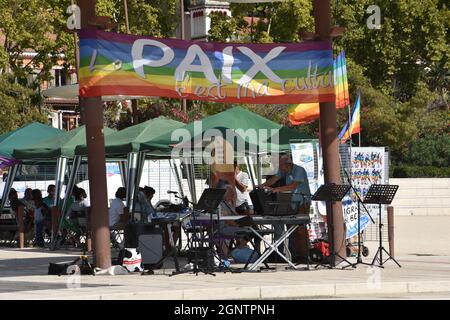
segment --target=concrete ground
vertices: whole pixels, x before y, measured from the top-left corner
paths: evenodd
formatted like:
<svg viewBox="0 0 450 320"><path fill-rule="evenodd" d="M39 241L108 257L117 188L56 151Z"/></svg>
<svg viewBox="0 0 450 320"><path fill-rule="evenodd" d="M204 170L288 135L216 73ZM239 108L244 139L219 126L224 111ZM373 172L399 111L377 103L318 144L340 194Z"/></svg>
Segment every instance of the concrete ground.
<svg viewBox="0 0 450 320"><path fill-rule="evenodd" d="M285 270L284 265L278 265L278 271L266 271L259 273L218 273L214 276L201 274L186 274L169 277L171 263L165 263L166 269L157 270L155 275L132 274L117 276L98 275L94 276L47 276L47 270L49 262L66 262L76 258L77 252L49 252L48 250L28 249L23 250L7 248L0 249L0 299L186 299L298 299L313 298L364 299L368 298L391 299L450 299L450 216L396 217L396 257L403 268L399 268L391 261L387 262L384 269L367 267L360 264L356 269L339 270L315 269L308 271L299 271ZM377 246L373 243L365 243L371 247L371 253L365 262L370 262Z"/></svg>

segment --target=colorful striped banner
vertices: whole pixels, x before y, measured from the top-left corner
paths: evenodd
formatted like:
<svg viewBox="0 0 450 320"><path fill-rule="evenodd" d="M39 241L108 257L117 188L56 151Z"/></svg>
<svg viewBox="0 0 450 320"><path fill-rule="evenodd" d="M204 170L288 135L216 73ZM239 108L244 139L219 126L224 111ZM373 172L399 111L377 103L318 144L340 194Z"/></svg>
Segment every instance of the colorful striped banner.
<svg viewBox="0 0 450 320"><path fill-rule="evenodd" d="M344 108L350 104L350 100L349 95L346 62L345 53L343 50L336 58L333 63L334 73L335 92L336 98L335 102L337 109ZM296 125L306 124L314 121L320 117L319 103L314 103L312 104L300 104L291 106L288 110L289 115L288 116L291 124Z"/></svg>
<svg viewBox="0 0 450 320"><path fill-rule="evenodd" d="M319 41L287 44L234 44L228 43L194 42L172 39L162 39L106 32L94 29L82 29L80 33L80 64L79 77L81 97L89 97L119 95L128 96L155 96L224 102L267 104L313 103L334 101L335 97L334 89L332 47L331 42L323 42Z"/></svg>
<svg viewBox="0 0 450 320"><path fill-rule="evenodd" d="M349 123L347 122L339 134L338 137L341 141L341 143L345 143L351 136L353 134L359 133L361 129L360 124L360 95L358 95L357 99L355 102L355 104L351 118L350 125L350 129L349 127Z"/></svg>

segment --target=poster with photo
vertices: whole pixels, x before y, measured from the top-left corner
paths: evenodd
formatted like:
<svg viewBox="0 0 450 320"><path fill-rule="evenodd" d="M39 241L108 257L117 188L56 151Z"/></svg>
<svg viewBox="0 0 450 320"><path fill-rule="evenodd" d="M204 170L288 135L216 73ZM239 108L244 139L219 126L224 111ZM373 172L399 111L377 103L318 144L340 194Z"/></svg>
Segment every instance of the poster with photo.
<svg viewBox="0 0 450 320"><path fill-rule="evenodd" d="M320 171L322 167L321 158L319 155L319 144L317 140L307 142L291 143L291 151L293 163L300 166L304 167L307 174L311 194L314 194L318 189L320 181ZM326 215L326 210L322 210L325 206L322 202L313 201L311 205L312 210L311 214L312 222L309 231L310 240L326 237L326 226L324 220L324 215Z"/></svg>
<svg viewBox="0 0 450 320"><path fill-rule="evenodd" d="M317 161L318 157L317 153L318 147L318 141L310 141L312 142L291 143L291 151L293 163L297 165L302 166L305 170L307 174L309 186L311 194L315 193L318 187L318 172ZM313 205L314 212L316 214L317 208Z"/></svg>

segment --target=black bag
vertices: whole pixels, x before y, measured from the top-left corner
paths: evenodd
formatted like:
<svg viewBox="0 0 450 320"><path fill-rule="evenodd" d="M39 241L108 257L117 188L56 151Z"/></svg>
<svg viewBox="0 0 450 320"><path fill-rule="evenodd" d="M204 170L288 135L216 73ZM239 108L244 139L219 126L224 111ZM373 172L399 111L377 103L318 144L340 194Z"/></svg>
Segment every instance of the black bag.
<svg viewBox="0 0 450 320"><path fill-rule="evenodd" d="M236 213L241 214L248 214L250 212L250 208L247 202L244 202L244 203L240 205L235 208Z"/></svg>
<svg viewBox="0 0 450 320"><path fill-rule="evenodd" d="M57 276L66 275L67 273L67 268L70 266L67 264L62 264L50 263L49 266L48 271L48 275L59 275Z"/></svg>

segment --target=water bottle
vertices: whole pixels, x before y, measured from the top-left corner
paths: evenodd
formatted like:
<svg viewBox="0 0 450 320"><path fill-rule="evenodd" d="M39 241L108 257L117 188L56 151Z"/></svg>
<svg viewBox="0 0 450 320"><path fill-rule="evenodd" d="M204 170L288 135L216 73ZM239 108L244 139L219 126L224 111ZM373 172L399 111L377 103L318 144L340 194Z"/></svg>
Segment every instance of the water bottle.
<svg viewBox="0 0 450 320"><path fill-rule="evenodd" d="M228 259L224 259L222 263L224 264L222 265L226 268L229 268L231 264L231 263Z"/></svg>

